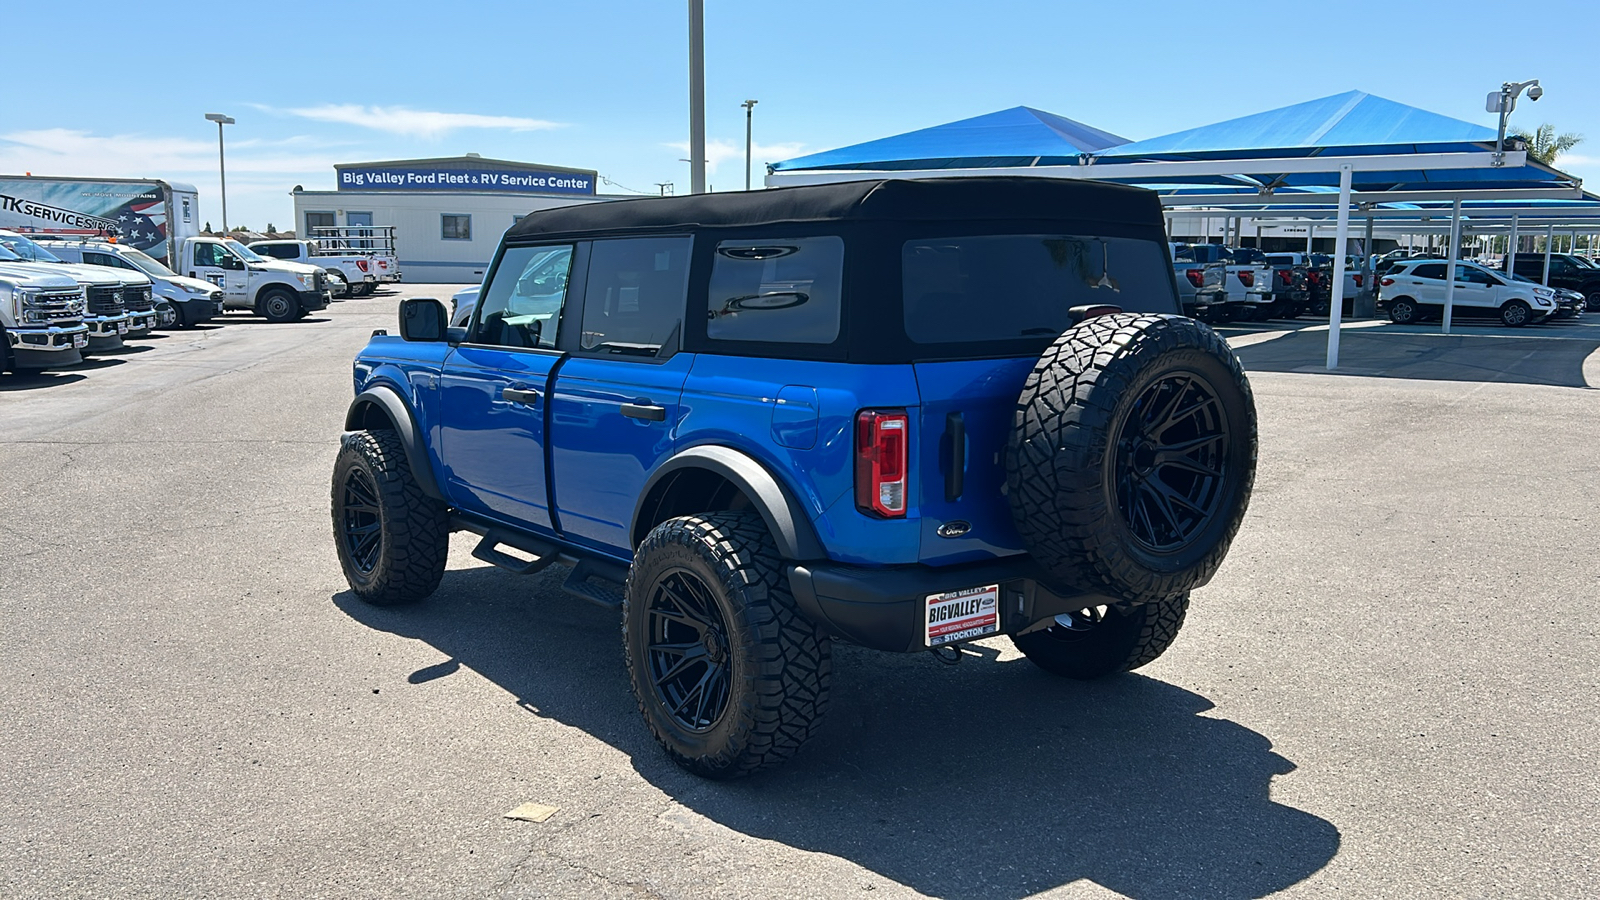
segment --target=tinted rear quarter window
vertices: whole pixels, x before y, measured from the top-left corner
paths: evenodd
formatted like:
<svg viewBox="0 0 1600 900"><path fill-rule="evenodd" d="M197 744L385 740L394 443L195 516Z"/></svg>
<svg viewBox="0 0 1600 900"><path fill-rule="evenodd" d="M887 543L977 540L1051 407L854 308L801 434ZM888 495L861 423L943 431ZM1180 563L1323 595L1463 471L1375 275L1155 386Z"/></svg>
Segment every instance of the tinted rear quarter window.
<svg viewBox="0 0 1600 900"><path fill-rule="evenodd" d="M1442 280L1446 277L1447 271L1445 264L1423 264L1416 266L1410 270L1409 274L1414 277L1428 279Z"/></svg>
<svg viewBox="0 0 1600 900"><path fill-rule="evenodd" d="M1074 235L1031 234L973 236L911 240L902 245L904 323L908 337L920 344L994 341L1057 335L1070 326L1069 310L1078 305L1113 304L1128 311L1178 313L1171 273L1159 244L1145 240Z"/></svg>
<svg viewBox="0 0 1600 900"><path fill-rule="evenodd" d="M707 336L714 340L825 344L833 342L839 335L844 241L835 235L802 238L749 241L731 240L718 243L710 279Z"/></svg>

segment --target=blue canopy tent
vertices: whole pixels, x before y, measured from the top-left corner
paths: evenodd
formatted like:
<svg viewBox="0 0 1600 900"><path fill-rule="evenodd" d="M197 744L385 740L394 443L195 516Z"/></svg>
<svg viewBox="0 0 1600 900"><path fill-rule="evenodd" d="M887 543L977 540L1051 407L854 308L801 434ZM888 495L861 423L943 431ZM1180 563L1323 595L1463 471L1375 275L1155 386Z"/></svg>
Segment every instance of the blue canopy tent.
<svg viewBox="0 0 1600 900"><path fill-rule="evenodd" d="M1127 139L1067 118L1024 106L1017 107L777 163L770 168L772 172L825 169L847 169L872 171L1077 164L1085 155L1127 143Z"/></svg>
<svg viewBox="0 0 1600 900"><path fill-rule="evenodd" d="M1444 116L1360 91L1348 92L1140 141L1123 144L1095 153L1095 164L1141 161L1217 161L1266 158L1302 159L1326 156L1418 155L1492 150L1497 136L1494 129ZM1355 171L1351 189L1356 192L1393 192L1538 189L1572 186L1572 178L1532 159L1522 166L1448 170L1410 169ZM1281 188L1338 187L1339 180L1335 172L1260 173L1253 176L1220 175L1211 180L1218 185L1244 185L1269 192Z"/></svg>
<svg viewBox="0 0 1600 900"><path fill-rule="evenodd" d="M1586 200L1577 180L1529 158L1523 148L1497 149L1496 131L1358 91L1349 92L1136 142L1116 141L1096 149L1067 137L1033 111L1022 108L776 164L768 171L768 187L881 177L888 170L909 178L1002 175L1115 181L1157 189L1168 207L1216 209L1215 215L1241 215L1237 210L1257 210L1256 216L1294 217L1293 204L1337 207L1334 291L1330 317L1328 367L1337 367L1343 269L1352 203L1371 209L1386 203L1434 200L1452 204L1452 246L1459 242L1460 210L1463 200ZM995 149L1024 132L1066 149ZM1017 132L973 125L993 116L1020 127ZM1449 331L1453 275L1447 293L1444 328Z"/></svg>

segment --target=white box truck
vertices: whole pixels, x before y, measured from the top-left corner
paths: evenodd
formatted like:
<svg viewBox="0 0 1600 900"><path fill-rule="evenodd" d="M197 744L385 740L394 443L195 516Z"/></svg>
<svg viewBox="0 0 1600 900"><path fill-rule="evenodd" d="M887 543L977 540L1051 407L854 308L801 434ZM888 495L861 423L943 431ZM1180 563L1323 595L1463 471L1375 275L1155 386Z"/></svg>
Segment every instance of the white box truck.
<svg viewBox="0 0 1600 900"><path fill-rule="evenodd" d="M191 185L148 179L0 176L0 229L63 237L117 238L118 242L135 247L176 270L175 257L182 240L200 234L197 190Z"/></svg>
<svg viewBox="0 0 1600 900"><path fill-rule="evenodd" d="M148 179L0 176L0 227L39 238L106 238L142 251L180 275L209 281L223 291L225 309L250 310L275 322L293 321L328 305L327 280L322 268L261 258L231 238L201 237L197 193L191 185Z"/></svg>

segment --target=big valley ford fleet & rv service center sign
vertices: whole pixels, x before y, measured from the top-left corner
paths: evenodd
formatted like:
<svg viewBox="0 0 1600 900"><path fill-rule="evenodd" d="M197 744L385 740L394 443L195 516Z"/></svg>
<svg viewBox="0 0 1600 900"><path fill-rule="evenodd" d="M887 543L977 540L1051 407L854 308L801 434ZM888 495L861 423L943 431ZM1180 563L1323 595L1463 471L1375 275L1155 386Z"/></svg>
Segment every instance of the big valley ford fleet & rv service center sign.
<svg viewBox="0 0 1600 900"><path fill-rule="evenodd" d="M501 168L497 169L406 165L400 166L338 167L338 186L339 191L475 191L594 195L596 178L592 173Z"/></svg>

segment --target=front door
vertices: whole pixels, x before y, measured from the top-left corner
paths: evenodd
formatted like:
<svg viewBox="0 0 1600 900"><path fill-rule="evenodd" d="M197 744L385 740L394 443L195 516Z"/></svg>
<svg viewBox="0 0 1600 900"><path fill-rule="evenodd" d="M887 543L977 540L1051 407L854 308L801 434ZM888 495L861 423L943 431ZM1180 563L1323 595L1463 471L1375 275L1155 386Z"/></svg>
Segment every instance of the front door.
<svg viewBox="0 0 1600 900"><path fill-rule="evenodd" d="M248 272L242 260L220 243L202 241L192 244L193 259L187 274L191 277L207 280L216 285L223 291L225 301L235 303L246 300L248 291Z"/></svg>
<svg viewBox="0 0 1600 900"><path fill-rule="evenodd" d="M637 501L651 472L672 453L683 389L694 355L678 352L685 306L692 239L688 237L653 237L594 241L591 246L584 291L581 334L555 380L551 414L551 462L560 530L568 540L624 557L632 553L630 528Z"/></svg>
<svg viewBox="0 0 1600 900"><path fill-rule="evenodd" d="M553 532L546 481L545 453L551 374L564 355L556 343L575 256L573 244L507 248L495 269L470 324L468 338L447 357L441 372L440 437L446 477L446 490L452 505L532 530Z"/></svg>
<svg viewBox="0 0 1600 900"><path fill-rule="evenodd" d="M1496 309L1499 305L1497 292L1491 283L1492 279L1486 272L1467 266L1458 266L1456 274L1456 283L1453 304L1458 306L1481 310Z"/></svg>

